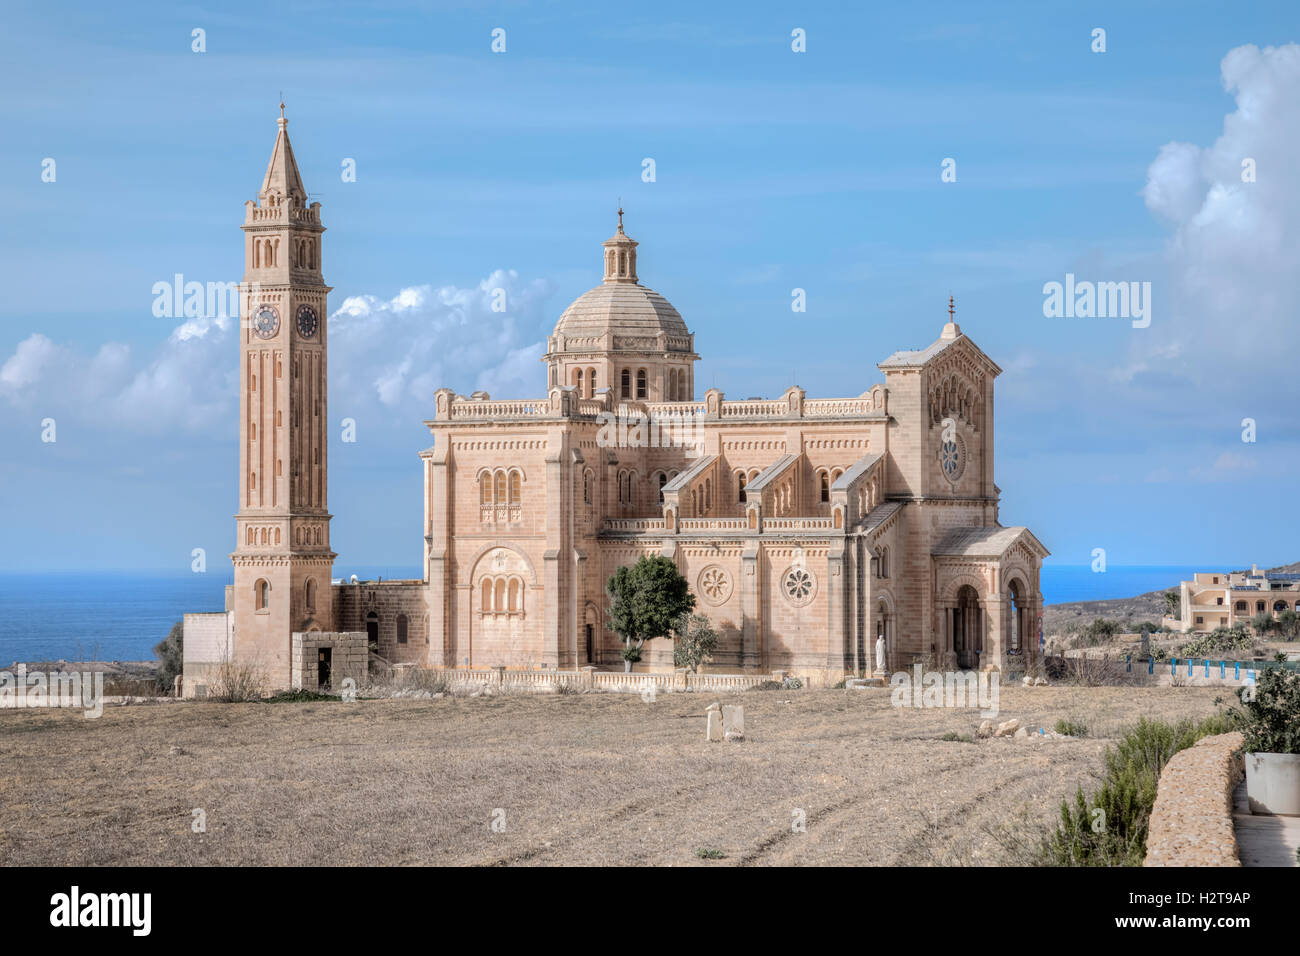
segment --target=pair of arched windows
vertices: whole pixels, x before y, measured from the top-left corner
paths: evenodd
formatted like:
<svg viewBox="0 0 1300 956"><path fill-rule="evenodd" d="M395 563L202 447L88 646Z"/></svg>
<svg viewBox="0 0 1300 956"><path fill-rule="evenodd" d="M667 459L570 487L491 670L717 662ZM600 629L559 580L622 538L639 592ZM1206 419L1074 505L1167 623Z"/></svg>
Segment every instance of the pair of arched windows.
<svg viewBox="0 0 1300 956"><path fill-rule="evenodd" d="M480 583L480 613L484 615L497 615L522 614L524 610L524 588L522 579L516 576L485 576Z"/></svg>
<svg viewBox="0 0 1300 956"><path fill-rule="evenodd" d="M648 397L648 381L646 369L640 369L635 372L635 398L642 401ZM621 371L620 378L620 393L622 398L627 399L633 398L632 386L633 374L631 370L626 368Z"/></svg>
<svg viewBox="0 0 1300 956"><path fill-rule="evenodd" d="M574 369L573 383L580 397L593 398L597 385L597 374L595 368L588 367L585 371L581 368Z"/></svg>
<svg viewBox="0 0 1300 956"><path fill-rule="evenodd" d="M823 469L818 471L819 500L823 503L830 503L830 491L833 484L843 473L842 469Z"/></svg>
<svg viewBox="0 0 1300 956"><path fill-rule="evenodd" d="M636 475L631 471L620 471L617 476L618 493L617 495L618 503L622 505L635 505Z"/></svg>

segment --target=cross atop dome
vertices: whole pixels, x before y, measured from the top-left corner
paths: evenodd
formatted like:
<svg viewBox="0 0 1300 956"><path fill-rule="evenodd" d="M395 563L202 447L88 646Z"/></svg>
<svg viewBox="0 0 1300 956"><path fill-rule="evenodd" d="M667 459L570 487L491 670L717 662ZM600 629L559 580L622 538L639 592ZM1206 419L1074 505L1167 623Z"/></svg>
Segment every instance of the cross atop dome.
<svg viewBox="0 0 1300 956"><path fill-rule="evenodd" d="M638 243L625 234L623 223L623 210L620 203L618 210L618 223L615 235L603 243L604 275L603 282L608 283L617 283L636 284L638 280L636 269L636 248Z"/></svg>

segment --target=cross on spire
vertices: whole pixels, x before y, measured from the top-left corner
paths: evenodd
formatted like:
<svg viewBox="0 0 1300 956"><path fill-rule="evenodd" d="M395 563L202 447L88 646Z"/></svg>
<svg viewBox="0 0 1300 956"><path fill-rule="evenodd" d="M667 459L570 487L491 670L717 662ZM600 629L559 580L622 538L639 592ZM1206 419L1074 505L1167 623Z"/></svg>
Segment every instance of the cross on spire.
<svg viewBox="0 0 1300 956"><path fill-rule="evenodd" d="M948 311L950 316L950 322L955 321L954 316L955 316L954 297L950 295Z"/></svg>

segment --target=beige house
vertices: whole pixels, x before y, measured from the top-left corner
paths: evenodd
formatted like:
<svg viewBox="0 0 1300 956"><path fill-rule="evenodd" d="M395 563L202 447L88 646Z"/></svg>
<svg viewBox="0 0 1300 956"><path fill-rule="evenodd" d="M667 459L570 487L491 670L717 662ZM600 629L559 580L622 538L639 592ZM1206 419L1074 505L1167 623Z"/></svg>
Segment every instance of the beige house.
<svg viewBox="0 0 1300 956"><path fill-rule="evenodd" d="M1230 627L1239 623L1248 624L1257 614L1266 613L1276 619L1285 610L1300 612L1300 574L1261 572L1253 565L1250 572L1212 572L1194 573L1193 580L1180 583L1180 612L1178 617L1165 617L1163 623L1172 629L1183 632L1208 632L1220 627Z"/></svg>
<svg viewBox="0 0 1300 956"><path fill-rule="evenodd" d="M239 512L227 643L237 659L257 659L275 686L330 679L328 656L354 655L356 635L364 634L384 659L436 667L621 668L619 637L607 630L606 581L616 568L648 554L674 560L722 637L712 672L790 672L820 684L873 669L876 638L884 637L891 671L925 658L947 668L1022 667L1037 654L1042 603L1038 574L1047 549L1025 528L1001 526L994 472L994 381L1001 370L955 323L952 306L936 340L921 349L897 351L878 364L885 381L849 398L813 398L796 386L775 398L728 399L719 388L696 395L696 336L668 300L639 281L637 243L619 225L599 251L600 283L563 310L548 341L537 399L503 401L441 389L432 396L431 446L422 452L424 567L422 580L331 584L325 427L328 293L320 268L323 229L318 202L308 206L283 118L258 202L247 204L242 302ZM671 643L653 640L639 669L672 669ZM324 669L298 659L309 652Z"/></svg>

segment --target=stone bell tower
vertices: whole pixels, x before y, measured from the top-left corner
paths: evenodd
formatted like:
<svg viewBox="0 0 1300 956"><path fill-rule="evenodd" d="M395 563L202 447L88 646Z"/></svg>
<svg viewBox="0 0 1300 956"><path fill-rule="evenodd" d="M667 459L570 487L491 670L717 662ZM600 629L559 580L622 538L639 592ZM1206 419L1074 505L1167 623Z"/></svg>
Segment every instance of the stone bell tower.
<svg viewBox="0 0 1300 956"><path fill-rule="evenodd" d="M327 501L327 287L322 276L322 231L319 202L310 204L292 151L282 104L277 136L258 199L245 203L245 271L241 285L239 438L240 442L236 549L234 553L234 657L257 667L272 688L289 687L292 632L332 631L331 580L334 555L330 546Z"/></svg>

